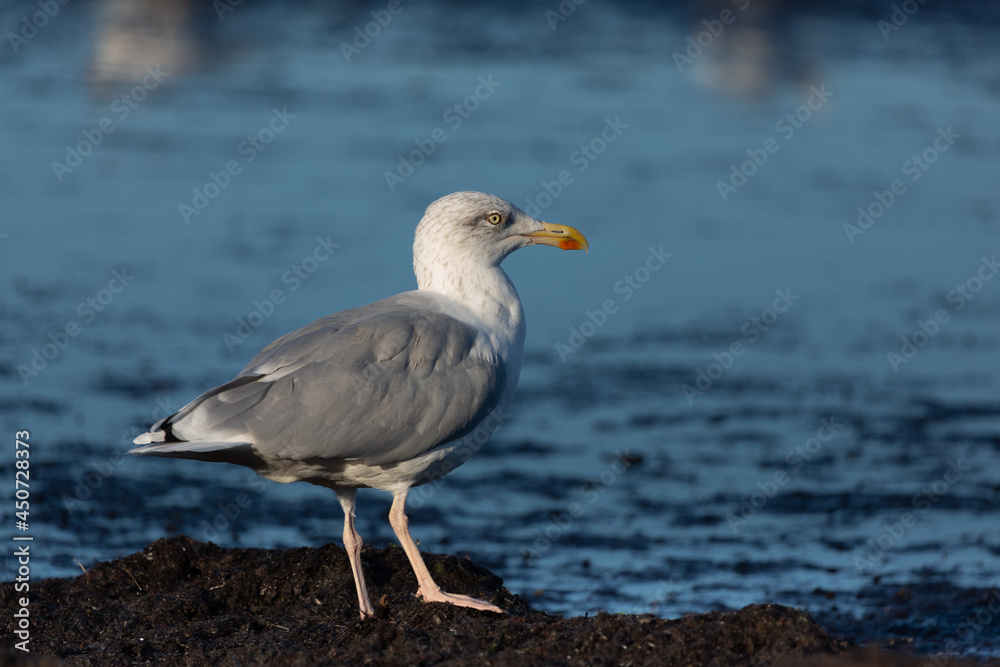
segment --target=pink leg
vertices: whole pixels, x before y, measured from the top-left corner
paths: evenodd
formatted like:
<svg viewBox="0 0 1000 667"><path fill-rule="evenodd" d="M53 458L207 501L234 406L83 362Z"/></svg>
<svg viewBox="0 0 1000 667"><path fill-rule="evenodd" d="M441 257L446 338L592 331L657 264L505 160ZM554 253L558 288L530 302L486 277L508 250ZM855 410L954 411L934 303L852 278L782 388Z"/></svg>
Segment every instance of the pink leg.
<svg viewBox="0 0 1000 667"><path fill-rule="evenodd" d="M411 564L418 581L418 589L417 596L428 602L443 602L459 606L488 611L503 613L502 609L487 602L463 595L444 593L433 580L421 556L417 547L408 530L408 521L405 511L405 502L408 490L404 491L395 495L389 516L390 523Z"/></svg>
<svg viewBox="0 0 1000 667"><path fill-rule="evenodd" d="M354 513L356 494L355 488L344 491L337 491L338 497L344 511L345 517L343 540L350 562L359 599L360 615L362 619L370 618L375 614L369 599L360 559L360 554L363 543L362 539L355 529L354 524Z"/></svg>

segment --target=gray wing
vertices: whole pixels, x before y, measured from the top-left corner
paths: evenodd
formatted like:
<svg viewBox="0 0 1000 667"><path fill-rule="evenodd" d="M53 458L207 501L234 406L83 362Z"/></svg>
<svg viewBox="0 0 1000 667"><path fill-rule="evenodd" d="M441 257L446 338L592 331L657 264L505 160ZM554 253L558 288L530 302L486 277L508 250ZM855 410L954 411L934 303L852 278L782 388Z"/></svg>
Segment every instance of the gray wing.
<svg viewBox="0 0 1000 667"><path fill-rule="evenodd" d="M446 313L436 296L411 291L361 308L344 311L321 319L279 339L261 351L235 379L200 396L177 413L156 424L143 442L155 443L138 453L156 454L157 446L177 452L184 447L179 442L203 443L216 457L227 458L218 450L250 446L261 456L302 460L315 458L356 459L375 466L405 461L470 432L497 405L507 380L501 360L471 355L478 332L474 327Z"/></svg>

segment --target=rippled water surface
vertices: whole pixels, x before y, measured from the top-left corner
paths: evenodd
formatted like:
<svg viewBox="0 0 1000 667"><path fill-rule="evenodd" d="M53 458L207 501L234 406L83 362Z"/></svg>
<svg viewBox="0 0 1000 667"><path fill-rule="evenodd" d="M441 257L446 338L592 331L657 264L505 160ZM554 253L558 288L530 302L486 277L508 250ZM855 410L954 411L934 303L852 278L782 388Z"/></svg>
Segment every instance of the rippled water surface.
<svg viewBox="0 0 1000 667"><path fill-rule="evenodd" d="M301 546L339 540L341 511L329 490L264 482L236 467L120 457L134 435L208 388L231 378L268 341L325 314L412 288L412 230L428 202L454 190L485 190L508 198L538 217L580 228L592 242L589 255L529 248L505 263L524 300L529 328L525 364L511 419L475 458L436 487L413 492L412 530L424 549L471 555L542 609L574 615L605 609L666 615L768 602L800 605L854 638L916 634L918 651L1000 654L1000 618L972 633L962 620L984 609L1000 576L1000 386L998 175L1000 88L996 10L973 5L925 6L897 26L889 3L801 6L795 3L585 4L557 19L557 3L481 7L450 3L408 3L367 43L357 35L383 6L246 2L219 18L210 3L109 1L68 3L28 40L21 35L37 4L11 1L0 12L0 25L21 37L0 44L0 281L0 423L9 442L20 428L31 430L34 574L66 576L175 532L231 546ZM358 527L370 545L391 542L386 494L361 492ZM14 533L10 503L0 511Z"/></svg>

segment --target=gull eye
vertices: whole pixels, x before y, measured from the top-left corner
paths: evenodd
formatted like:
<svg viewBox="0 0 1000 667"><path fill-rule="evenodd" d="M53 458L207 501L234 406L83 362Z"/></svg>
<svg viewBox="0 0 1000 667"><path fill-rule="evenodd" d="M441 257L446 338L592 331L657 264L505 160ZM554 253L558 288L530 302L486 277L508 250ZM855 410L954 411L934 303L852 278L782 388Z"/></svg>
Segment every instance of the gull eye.
<svg viewBox="0 0 1000 667"><path fill-rule="evenodd" d="M503 222L503 217L500 213L494 212L487 215L487 220L490 224L497 225Z"/></svg>

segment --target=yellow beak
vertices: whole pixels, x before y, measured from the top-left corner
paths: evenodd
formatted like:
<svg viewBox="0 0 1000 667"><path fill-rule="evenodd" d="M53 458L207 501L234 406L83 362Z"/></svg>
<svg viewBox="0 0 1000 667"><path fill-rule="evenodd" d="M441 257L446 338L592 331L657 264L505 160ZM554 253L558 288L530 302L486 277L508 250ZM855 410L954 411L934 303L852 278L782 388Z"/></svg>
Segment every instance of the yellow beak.
<svg viewBox="0 0 1000 667"><path fill-rule="evenodd" d="M553 246L566 250L589 249L589 243L581 232L572 227L543 222L543 229L538 231L528 233L523 235L530 240L530 244L539 244Z"/></svg>

